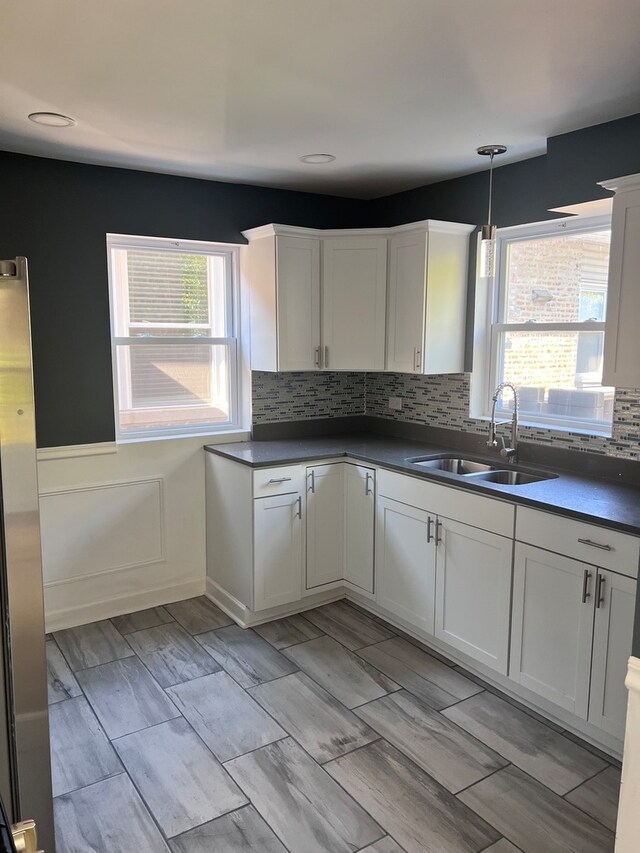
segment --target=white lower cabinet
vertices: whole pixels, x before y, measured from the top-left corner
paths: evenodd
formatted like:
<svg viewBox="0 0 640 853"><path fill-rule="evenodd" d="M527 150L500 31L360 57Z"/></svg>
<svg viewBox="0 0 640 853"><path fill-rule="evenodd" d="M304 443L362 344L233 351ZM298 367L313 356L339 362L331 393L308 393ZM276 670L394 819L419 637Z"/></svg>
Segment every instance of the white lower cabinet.
<svg viewBox="0 0 640 853"><path fill-rule="evenodd" d="M375 470L360 465L344 464L344 580L355 587L370 594L374 593L374 537L375 515Z"/></svg>
<svg viewBox="0 0 640 853"><path fill-rule="evenodd" d="M303 544L302 529L302 497L300 493L290 493L253 500L254 532L254 610L261 610L297 601L302 597Z"/></svg>
<svg viewBox="0 0 640 853"><path fill-rule="evenodd" d="M628 577L598 568L598 587L596 591L593 643L589 713L589 721L621 741L624 737L627 702L627 691L625 687L628 660L631 652L637 582Z"/></svg>
<svg viewBox="0 0 640 853"><path fill-rule="evenodd" d="M619 739L623 738L627 695L624 683L632 638L636 583L634 579L557 554L517 542L515 553L511 659L510 676L514 681Z"/></svg>
<svg viewBox="0 0 640 853"><path fill-rule="evenodd" d="M434 632L435 582L435 548L430 544L435 531L435 515L386 497L379 497L377 504L376 535L376 571L377 587L376 596L378 604L410 624L430 634Z"/></svg>
<svg viewBox="0 0 640 853"><path fill-rule="evenodd" d="M306 590L316 590L321 587L346 581L364 592L373 593L374 575L375 469L340 462L307 468L306 531Z"/></svg>
<svg viewBox="0 0 640 853"><path fill-rule="evenodd" d="M517 542L515 550L512 635L510 677L523 686L559 706L583 718L587 717L589 689L593 617L592 595L595 570L584 563Z"/></svg>
<svg viewBox="0 0 640 853"><path fill-rule="evenodd" d="M306 532L306 588L311 589L342 580L344 573L344 467L343 463L307 467Z"/></svg>
<svg viewBox="0 0 640 853"><path fill-rule="evenodd" d="M436 537L436 579L435 634L437 638L480 662L505 675L508 669L510 601L513 540L472 526L448 519L438 518Z"/></svg>

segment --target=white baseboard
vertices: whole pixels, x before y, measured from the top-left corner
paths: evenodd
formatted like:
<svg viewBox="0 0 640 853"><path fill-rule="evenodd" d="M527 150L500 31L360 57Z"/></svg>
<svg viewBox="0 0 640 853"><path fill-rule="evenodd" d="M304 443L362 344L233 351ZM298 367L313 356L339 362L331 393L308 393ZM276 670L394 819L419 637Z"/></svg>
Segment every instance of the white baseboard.
<svg viewBox="0 0 640 853"><path fill-rule="evenodd" d="M257 612L252 611L231 595L208 576L206 582L206 595L221 609L241 627L246 628L265 623L280 618L303 612L309 609L345 598L344 585L311 595L299 601Z"/></svg>
<svg viewBox="0 0 640 853"><path fill-rule="evenodd" d="M205 593L204 578L196 578L174 585L125 595L46 613L46 631L51 632L89 623L201 595Z"/></svg>

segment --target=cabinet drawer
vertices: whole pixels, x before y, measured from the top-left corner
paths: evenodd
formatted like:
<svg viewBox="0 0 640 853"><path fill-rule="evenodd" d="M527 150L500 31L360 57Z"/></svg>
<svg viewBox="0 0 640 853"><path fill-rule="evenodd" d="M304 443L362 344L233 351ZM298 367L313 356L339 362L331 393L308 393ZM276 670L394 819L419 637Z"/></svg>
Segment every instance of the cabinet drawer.
<svg viewBox="0 0 640 853"><path fill-rule="evenodd" d="M257 498L297 491L301 491L304 480L303 468L300 464L255 470L253 474L253 497Z"/></svg>
<svg viewBox="0 0 640 853"><path fill-rule="evenodd" d="M640 539L634 536L563 516L518 506L516 524L516 539L523 542L617 572L633 578L638 578L638 566L640 555Z"/></svg>
<svg viewBox="0 0 640 853"><path fill-rule="evenodd" d="M514 506L508 503L414 477L380 469L378 473L378 494L426 511L508 537L513 538L514 520Z"/></svg>

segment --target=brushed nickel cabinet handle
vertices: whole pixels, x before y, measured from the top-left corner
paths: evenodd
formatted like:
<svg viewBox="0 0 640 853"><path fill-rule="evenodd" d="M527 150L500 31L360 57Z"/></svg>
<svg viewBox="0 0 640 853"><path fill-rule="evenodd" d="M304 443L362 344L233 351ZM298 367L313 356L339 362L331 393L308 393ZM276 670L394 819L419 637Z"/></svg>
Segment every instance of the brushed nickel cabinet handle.
<svg viewBox="0 0 640 853"><path fill-rule="evenodd" d="M583 544L603 550L610 551L614 550L611 545L598 543L591 540L590 539L578 538L579 543Z"/></svg>
<svg viewBox="0 0 640 853"><path fill-rule="evenodd" d="M588 590L589 581L591 577L592 573L586 568L583 575L582 595L581 599L582 603L586 603L587 599L592 595Z"/></svg>
<svg viewBox="0 0 640 853"><path fill-rule="evenodd" d="M602 574L598 573L597 580L596 603L596 608L599 608L603 604L605 600L603 590L606 579Z"/></svg>
<svg viewBox="0 0 640 853"><path fill-rule="evenodd" d="M272 484L279 484L285 482L291 481L292 478L289 476L284 476L286 477L276 478L271 478L267 483L267 485Z"/></svg>
<svg viewBox="0 0 640 853"><path fill-rule="evenodd" d="M315 471L313 468L308 475L311 481L311 484L309 490L312 494L315 494Z"/></svg>
<svg viewBox="0 0 640 853"><path fill-rule="evenodd" d="M441 544L442 540L441 532L443 524L438 518L436 522L435 545L437 546Z"/></svg>
<svg viewBox="0 0 640 853"><path fill-rule="evenodd" d="M366 490L365 492L366 496L373 493L373 488L370 488L370 482L373 482L373 475L367 471L366 476Z"/></svg>
<svg viewBox="0 0 640 853"><path fill-rule="evenodd" d="M421 348L415 346L414 351L414 369L417 373L421 371Z"/></svg>
<svg viewBox="0 0 640 853"><path fill-rule="evenodd" d="M315 347L315 351L314 363L316 367L321 368L321 348L322 347L319 346Z"/></svg>
<svg viewBox="0 0 640 853"><path fill-rule="evenodd" d="M325 345L324 350L324 367L325 369L329 367L329 347Z"/></svg>
<svg viewBox="0 0 640 853"><path fill-rule="evenodd" d="M302 498L303 497L299 496L296 500L297 506L296 517L300 519L302 519Z"/></svg>
<svg viewBox="0 0 640 853"><path fill-rule="evenodd" d="M427 544L430 544L433 538L432 532L431 531L431 527L433 523L433 519L429 516L427 520Z"/></svg>

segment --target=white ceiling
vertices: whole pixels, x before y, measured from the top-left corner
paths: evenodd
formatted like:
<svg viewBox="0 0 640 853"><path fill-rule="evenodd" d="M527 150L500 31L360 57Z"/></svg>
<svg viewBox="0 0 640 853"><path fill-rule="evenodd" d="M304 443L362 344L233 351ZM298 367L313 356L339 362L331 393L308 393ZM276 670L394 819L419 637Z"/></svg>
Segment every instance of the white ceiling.
<svg viewBox="0 0 640 853"><path fill-rule="evenodd" d="M510 147L500 164L545 152L546 137L640 111L640 6L636 0L253 0L0 0L3 36L0 60L0 149L79 161L366 198L382 195L487 167L475 153L477 145L498 142ZM28 121L27 114L37 110L62 112L78 120L72 129L45 128ZM303 165L299 156L318 152L333 153L337 161L327 166Z"/></svg>

